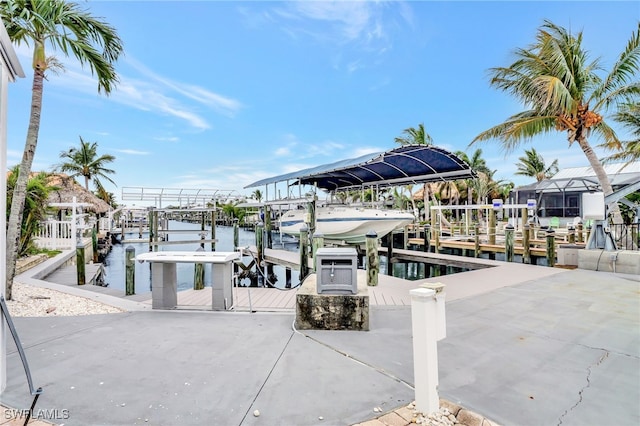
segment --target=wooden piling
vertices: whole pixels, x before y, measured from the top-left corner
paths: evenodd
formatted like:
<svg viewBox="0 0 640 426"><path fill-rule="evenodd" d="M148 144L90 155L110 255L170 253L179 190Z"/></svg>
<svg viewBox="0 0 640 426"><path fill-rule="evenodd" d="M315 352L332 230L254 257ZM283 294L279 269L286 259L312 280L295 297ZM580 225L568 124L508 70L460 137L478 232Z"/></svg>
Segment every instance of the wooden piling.
<svg viewBox="0 0 640 426"><path fill-rule="evenodd" d="M270 249L273 249L272 235L271 210L269 205L265 205L264 207L265 217L265 221L266 243L266 247Z"/></svg>
<svg viewBox="0 0 640 426"><path fill-rule="evenodd" d="M308 227L304 223L300 230L299 244L300 254L300 272L299 277L301 283L309 273L308 260Z"/></svg>
<svg viewBox="0 0 640 426"><path fill-rule="evenodd" d="M513 262L514 252L514 227L509 223L505 228L505 260L508 262Z"/></svg>
<svg viewBox="0 0 640 426"><path fill-rule="evenodd" d="M94 263L97 263L99 259L98 258L98 245L96 228L97 224L92 228L92 259Z"/></svg>
<svg viewBox="0 0 640 426"><path fill-rule="evenodd" d="M369 231L366 235L367 276L367 286L377 286L378 284L379 265L378 248L378 241L377 234L373 231Z"/></svg>
<svg viewBox="0 0 640 426"><path fill-rule="evenodd" d="M572 225L569 225L568 228L568 243L573 244L575 244L576 240L575 229Z"/></svg>
<svg viewBox="0 0 640 426"><path fill-rule="evenodd" d="M489 220L487 234L488 232L488 242L491 246L496 244L496 212L494 209L490 209L489 212Z"/></svg>
<svg viewBox="0 0 640 426"><path fill-rule="evenodd" d="M234 219L233 230L233 242L234 250L236 250L239 246L239 230L238 219L236 218Z"/></svg>
<svg viewBox="0 0 640 426"><path fill-rule="evenodd" d="M430 252L431 238L431 227L429 224L425 224L424 226L423 241L423 251L426 252Z"/></svg>
<svg viewBox="0 0 640 426"><path fill-rule="evenodd" d="M552 228L548 228L546 235L546 251L547 265L551 267L555 266L555 232Z"/></svg>
<svg viewBox="0 0 640 426"><path fill-rule="evenodd" d="M393 274L393 266L391 261L393 256L393 233L391 232L385 237L387 242L387 275L392 276Z"/></svg>
<svg viewBox="0 0 640 426"><path fill-rule="evenodd" d="M204 281L205 276L204 263L195 263L194 268L194 281L193 290L203 290L205 286ZM202 248L197 251L204 251L204 249Z"/></svg>
<svg viewBox="0 0 640 426"><path fill-rule="evenodd" d="M579 221L577 225L577 238L579 243L583 243L584 242L583 235L583 222L581 221Z"/></svg>
<svg viewBox="0 0 640 426"><path fill-rule="evenodd" d="M525 207L521 209L521 228L523 231L524 233L525 225L527 224L528 220L528 209Z"/></svg>
<svg viewBox="0 0 640 426"><path fill-rule="evenodd" d="M324 247L324 238L322 233L317 233L313 235L312 244L312 248L313 268L314 272L317 271L316 256L317 250Z"/></svg>
<svg viewBox="0 0 640 426"><path fill-rule="evenodd" d="M479 227L478 223L474 223L474 257L479 258L481 253L480 244Z"/></svg>
<svg viewBox="0 0 640 426"><path fill-rule="evenodd" d="M86 285L85 264L85 252L83 244L81 238L76 245L76 261L77 283L79 285Z"/></svg>
<svg viewBox="0 0 640 426"><path fill-rule="evenodd" d="M406 225L403 229L403 248L406 250L408 248L409 232L409 227L407 226ZM393 234L393 231L392 232Z"/></svg>
<svg viewBox="0 0 640 426"><path fill-rule="evenodd" d="M522 259L524 264L531 264L530 245L530 231L531 225L527 223L527 224L524 225L523 232L523 257Z"/></svg>
<svg viewBox="0 0 640 426"><path fill-rule="evenodd" d="M217 214L216 210L212 210L210 214L211 214L211 251L216 251L216 226Z"/></svg>
<svg viewBox="0 0 640 426"><path fill-rule="evenodd" d="M440 247L440 230L438 225L436 224L435 228L434 229L434 234L435 244L434 251L435 253L439 253Z"/></svg>
<svg viewBox="0 0 640 426"><path fill-rule="evenodd" d="M291 288L292 286L291 280L292 278L292 273L291 268L287 267L285 269L285 288Z"/></svg>
<svg viewBox="0 0 640 426"><path fill-rule="evenodd" d="M263 226L262 222L258 222L256 226L255 233L255 237L257 253L257 268L262 268L262 264L264 257L264 253Z"/></svg>
<svg viewBox="0 0 640 426"><path fill-rule="evenodd" d="M135 248L130 245L125 250L125 296L135 295Z"/></svg>

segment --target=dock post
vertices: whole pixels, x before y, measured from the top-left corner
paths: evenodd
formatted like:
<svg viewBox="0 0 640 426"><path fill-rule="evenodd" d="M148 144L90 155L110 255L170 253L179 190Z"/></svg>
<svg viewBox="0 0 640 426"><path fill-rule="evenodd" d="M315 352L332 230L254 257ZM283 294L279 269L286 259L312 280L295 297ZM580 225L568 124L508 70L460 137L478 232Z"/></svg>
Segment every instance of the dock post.
<svg viewBox="0 0 640 426"><path fill-rule="evenodd" d="M149 240L149 252L155 251L154 250L153 240L154 236L154 228L153 224L154 220L154 212L153 207L149 210L148 214Z"/></svg>
<svg viewBox="0 0 640 426"><path fill-rule="evenodd" d="M438 224L436 224L436 226L434 228L434 236L435 242L434 251L435 253L439 253L440 245L440 228Z"/></svg>
<svg viewBox="0 0 640 426"><path fill-rule="evenodd" d="M417 360L414 364L414 376L416 409L424 413L434 413L439 411L438 380L438 354L437 349L438 331L437 304L436 291L432 289L419 288L410 290L413 344L413 359Z"/></svg>
<svg viewBox="0 0 640 426"><path fill-rule="evenodd" d="M474 257L478 258L479 256L480 258L480 246L479 231L479 227L478 223L474 223Z"/></svg>
<svg viewBox="0 0 640 426"><path fill-rule="evenodd" d="M423 245L423 251L426 252L430 252L431 238L431 227L429 224L425 224L424 229L423 240L424 238Z"/></svg>
<svg viewBox="0 0 640 426"><path fill-rule="evenodd" d="M521 225L522 231L524 234L525 225L527 224L528 220L528 209L525 207L521 209Z"/></svg>
<svg viewBox="0 0 640 426"><path fill-rule="evenodd" d="M577 225L577 239L579 243L583 243L584 242L583 235L583 222L581 221L579 221Z"/></svg>
<svg viewBox="0 0 640 426"><path fill-rule="evenodd" d="M205 286L204 283L205 272L203 263L196 262L194 266L194 281L193 290L203 290ZM203 245L195 251L203 252L204 251ZM204 218L204 213L203 216Z"/></svg>
<svg viewBox="0 0 640 426"><path fill-rule="evenodd" d="M312 244L312 256L313 258L314 272L317 271L316 256L317 250L324 247L324 238L322 233L316 233L313 235Z"/></svg>
<svg viewBox="0 0 640 426"><path fill-rule="evenodd" d="M265 240L266 247L270 249L273 248L272 237L271 211L270 207L269 205L265 205L264 209L265 215L265 222L266 242Z"/></svg>
<svg viewBox="0 0 640 426"><path fill-rule="evenodd" d="M204 242L206 235L205 229L206 221L207 217L206 219L207 214L206 211L202 211L202 213L200 219L201 230L200 235L201 242L200 244L200 248L204 251L205 244Z"/></svg>
<svg viewBox="0 0 640 426"><path fill-rule="evenodd" d="M403 229L403 236L404 240L403 249L407 250L408 246L409 232L408 226L405 226Z"/></svg>
<svg viewBox="0 0 640 426"><path fill-rule="evenodd" d="M291 280L292 276L291 268L287 267L285 269L285 288L291 288L292 286Z"/></svg>
<svg viewBox="0 0 640 426"><path fill-rule="evenodd" d="M233 230L233 242L234 250L236 250L239 246L239 230L238 219L234 217Z"/></svg>
<svg viewBox="0 0 640 426"><path fill-rule="evenodd" d="M530 224L526 223L524 226L523 231L523 256L522 260L524 264L531 264L530 247Z"/></svg>
<svg viewBox="0 0 640 426"><path fill-rule="evenodd" d="M379 265L378 248L378 242L377 233L374 231L369 231L366 235L366 244L367 266L367 286L377 286L378 284Z"/></svg>
<svg viewBox="0 0 640 426"><path fill-rule="evenodd" d="M576 240L575 229L572 225L569 225L568 228L568 243L573 244L575 244Z"/></svg>
<svg viewBox="0 0 640 426"><path fill-rule="evenodd" d="M97 223L92 229L92 259L94 263L98 263L98 249L97 234L96 229Z"/></svg>
<svg viewBox="0 0 640 426"><path fill-rule="evenodd" d="M391 260L393 256L393 237L392 233L388 233L386 237L387 245L387 275L392 276L393 274L393 266Z"/></svg>
<svg viewBox="0 0 640 426"><path fill-rule="evenodd" d="M82 244L82 240L79 236L76 245L76 259L77 281L77 285L82 285L86 284L85 265L85 254L84 245ZM81 231L77 231L78 233Z"/></svg>
<svg viewBox="0 0 640 426"><path fill-rule="evenodd" d="M300 257L300 273L299 278L301 283L309 273L308 262L308 228L306 224L303 224L300 229L300 239L299 243Z"/></svg>
<svg viewBox="0 0 640 426"><path fill-rule="evenodd" d="M488 235L488 244L493 245L495 245L496 241L496 213L494 209L490 209L489 212L489 216L488 231L487 229Z"/></svg>
<svg viewBox="0 0 640 426"><path fill-rule="evenodd" d="M259 221L256 225L255 233L255 237L257 253L257 268L262 268L263 256L264 245L263 234L263 223Z"/></svg>
<svg viewBox="0 0 640 426"><path fill-rule="evenodd" d="M505 228L505 260L508 262L513 262L514 252L514 227L509 223Z"/></svg>
<svg viewBox="0 0 640 426"><path fill-rule="evenodd" d="M555 266L555 232L552 228L548 228L546 235L546 251L547 265L551 267Z"/></svg>
<svg viewBox="0 0 640 426"><path fill-rule="evenodd" d="M135 248L130 245L125 249L125 295L127 296L135 294Z"/></svg>
<svg viewBox="0 0 640 426"><path fill-rule="evenodd" d="M316 202L315 200L316 198L314 194L314 199L311 201L307 203L307 212L309 221L307 227L308 225L308 235L312 235L315 233L316 221Z"/></svg>
<svg viewBox="0 0 640 426"><path fill-rule="evenodd" d="M216 210L211 211L211 251L216 251L216 224L217 220L216 216L217 216Z"/></svg>

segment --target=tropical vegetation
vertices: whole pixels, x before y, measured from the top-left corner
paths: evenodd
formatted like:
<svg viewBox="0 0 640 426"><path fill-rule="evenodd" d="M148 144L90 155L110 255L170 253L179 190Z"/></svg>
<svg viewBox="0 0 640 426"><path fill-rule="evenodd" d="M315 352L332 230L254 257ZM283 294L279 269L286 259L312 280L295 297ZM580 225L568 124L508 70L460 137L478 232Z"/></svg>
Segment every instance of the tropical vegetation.
<svg viewBox="0 0 640 426"><path fill-rule="evenodd" d="M50 192L58 188L49 185L49 174L45 172L41 172L37 174L32 174L28 181L25 196L25 201L24 214L22 220L20 238L18 248L18 256L24 256L34 251L34 238L37 231L39 230L40 224L47 216L47 200ZM10 213L9 207L15 194L18 175L19 166L17 165L12 168L7 177L7 207L6 216L9 217Z"/></svg>
<svg viewBox="0 0 640 426"><path fill-rule="evenodd" d="M15 273L15 266L19 249L22 227L18 226L22 221L25 204L26 189L37 145L42 107L44 81L51 72L62 68L61 60L55 56L47 55L48 49L59 50L63 56L72 56L84 66L88 66L92 73L98 79L98 91L107 94L114 90L118 80L114 65L123 50L123 45L114 28L100 18L96 18L78 4L61 0L36 1L30 0L3 0L0 4L0 15L11 41L19 45L25 44L33 48L33 72L31 109L22 160L18 171L14 194L12 199L7 231L7 250L6 299L11 299L13 278Z"/></svg>
<svg viewBox="0 0 640 426"><path fill-rule="evenodd" d="M602 68L599 59L590 60L589 55L582 45L583 38L582 31L575 34L547 20L538 30L535 42L530 46L515 50L515 61L508 66L490 69L491 86L508 93L522 102L526 109L513 115L504 121L477 135L471 143L497 139L508 153L538 135L559 131L565 132L570 146L575 142L580 147L597 177L605 196L612 193L613 189L602 163L598 158L589 141L590 136L599 136L603 141L604 146L618 150L622 145L616 133L604 116L610 108L617 108L627 103L637 104L640 93L638 78L640 55L640 22L634 30L628 43L609 72L600 76ZM617 202L609 206L615 223L622 222Z"/></svg>

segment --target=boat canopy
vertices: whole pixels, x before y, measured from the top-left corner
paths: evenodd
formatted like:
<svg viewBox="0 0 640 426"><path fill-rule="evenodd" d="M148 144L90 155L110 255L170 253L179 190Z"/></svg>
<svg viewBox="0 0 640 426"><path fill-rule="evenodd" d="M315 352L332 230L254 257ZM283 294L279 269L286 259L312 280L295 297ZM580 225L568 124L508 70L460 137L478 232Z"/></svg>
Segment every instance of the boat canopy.
<svg viewBox="0 0 640 426"><path fill-rule="evenodd" d="M256 181L244 188L257 187L285 181L294 181L291 185L312 185L327 191L333 191L371 185L377 185L381 187L475 178L476 174L466 163L453 153L439 147L428 145L405 145L389 151L364 155L360 157L336 162Z"/></svg>

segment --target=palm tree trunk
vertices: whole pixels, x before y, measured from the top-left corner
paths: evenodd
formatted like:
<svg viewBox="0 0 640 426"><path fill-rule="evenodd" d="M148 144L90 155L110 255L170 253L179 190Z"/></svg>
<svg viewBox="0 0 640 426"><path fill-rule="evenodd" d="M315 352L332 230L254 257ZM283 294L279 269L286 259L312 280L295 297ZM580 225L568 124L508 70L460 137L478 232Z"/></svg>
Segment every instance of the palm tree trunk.
<svg viewBox="0 0 640 426"><path fill-rule="evenodd" d="M13 194L11 208L7 228L6 266L7 270L6 275L6 293L5 298L10 301L12 297L12 288L21 234L21 226L26 195L26 189L32 165L38 138L42 106L43 86L44 72L38 69L34 69L30 118L23 156L19 169L18 175Z"/></svg>
<svg viewBox="0 0 640 426"><path fill-rule="evenodd" d="M594 152L587 140L584 136L581 136L576 139L588 160L600 184L605 197L613 193L613 189L611 184L602 164ZM608 206L609 208L609 212L613 215L613 224L622 224L623 222L622 216L617 201Z"/></svg>

